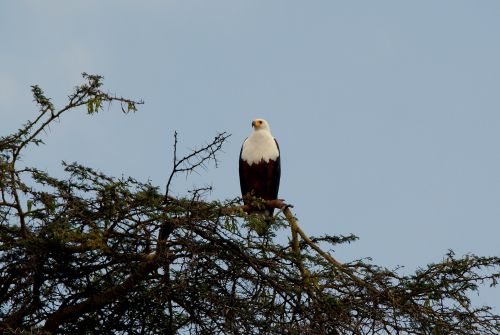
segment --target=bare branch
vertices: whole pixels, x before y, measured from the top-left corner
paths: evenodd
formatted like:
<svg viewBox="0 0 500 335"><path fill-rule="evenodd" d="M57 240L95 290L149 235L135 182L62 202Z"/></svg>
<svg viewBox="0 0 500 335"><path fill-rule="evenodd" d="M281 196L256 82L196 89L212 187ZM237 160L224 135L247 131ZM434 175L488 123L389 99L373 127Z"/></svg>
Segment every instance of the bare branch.
<svg viewBox="0 0 500 335"><path fill-rule="evenodd" d="M191 153L179 159L177 157L178 133L174 131L173 167L166 185L165 197L168 199L170 187L172 180L175 175L184 173L188 174L196 171L200 167L204 167L209 161L213 161L217 167L218 162L216 154L222 149L222 146L231 135L225 132L217 134L213 140L205 145L198 149L194 149Z"/></svg>

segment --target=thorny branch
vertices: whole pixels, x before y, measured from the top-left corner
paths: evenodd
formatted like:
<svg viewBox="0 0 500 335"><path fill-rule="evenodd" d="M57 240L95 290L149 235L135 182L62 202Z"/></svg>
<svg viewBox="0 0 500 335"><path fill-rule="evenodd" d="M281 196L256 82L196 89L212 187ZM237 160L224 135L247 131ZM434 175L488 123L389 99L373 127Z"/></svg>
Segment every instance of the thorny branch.
<svg viewBox="0 0 500 335"><path fill-rule="evenodd" d="M174 133L173 158L173 166L166 185L165 197L168 199L170 187L172 180L175 175L185 173L189 174L196 171L200 167L206 168L206 164L210 161L214 162L214 163L217 168L218 161L216 155L217 152L221 150L223 144L231 135L225 132L216 135L212 142L208 143L200 148L192 150L192 152L185 156L179 159L177 156L178 144L178 134L176 130Z"/></svg>

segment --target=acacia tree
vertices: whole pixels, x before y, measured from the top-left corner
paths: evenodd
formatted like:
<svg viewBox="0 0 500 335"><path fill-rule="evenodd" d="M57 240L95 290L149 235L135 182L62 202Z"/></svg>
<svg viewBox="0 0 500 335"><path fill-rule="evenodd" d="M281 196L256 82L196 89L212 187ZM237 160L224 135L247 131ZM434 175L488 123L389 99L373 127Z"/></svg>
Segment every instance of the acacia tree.
<svg viewBox="0 0 500 335"><path fill-rule="evenodd" d="M308 237L299 226L288 205L280 200L266 202L253 198L253 205L280 208L280 213L262 237L254 233L263 229L260 219L247 215L239 199L220 201L205 201L203 189L192 190L183 197L172 197L168 189L175 175L192 172L217 160L217 156L230 134L218 133L213 140L182 157L177 154L177 135L174 146L174 165L164 192L161 187L129 178L116 178L76 163L63 164L66 178L56 178L34 167L21 166L20 159L27 147L40 144L44 129L67 113L83 108L90 114L101 111L105 104L118 103L124 112L134 111L140 102L112 95L102 90L102 77L84 74L85 83L77 87L63 108L56 108L37 85L33 87L33 94L39 109L38 115L15 133L0 139L0 331L9 334L41 333L158 334L425 334L499 334L500 319L489 307L472 305L469 296L483 285L495 285L499 275L500 258L469 255L459 258L450 251L443 260L423 267L409 275L374 265L365 259L342 263L334 259L328 250L333 246L354 241L356 236L332 236ZM278 244L273 238L278 229L290 229L290 243Z"/></svg>

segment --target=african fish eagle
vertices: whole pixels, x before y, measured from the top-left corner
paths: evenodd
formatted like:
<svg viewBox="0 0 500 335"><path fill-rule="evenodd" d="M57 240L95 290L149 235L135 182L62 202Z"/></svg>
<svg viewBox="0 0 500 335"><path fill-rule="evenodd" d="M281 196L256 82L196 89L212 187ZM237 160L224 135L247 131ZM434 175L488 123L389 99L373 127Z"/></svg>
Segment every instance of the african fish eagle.
<svg viewBox="0 0 500 335"><path fill-rule="evenodd" d="M249 137L244 140L240 153L239 164L239 171L241 192L243 197L248 194L267 200L272 200L277 199L280 180L281 169L280 164L280 152L278 144L276 140L271 133L269 124L266 120L260 119L255 119L252 123L253 131ZM272 216L274 209L270 208L263 211L255 210L250 210L249 213L264 213L268 219ZM250 205L249 200L244 200L246 205Z"/></svg>

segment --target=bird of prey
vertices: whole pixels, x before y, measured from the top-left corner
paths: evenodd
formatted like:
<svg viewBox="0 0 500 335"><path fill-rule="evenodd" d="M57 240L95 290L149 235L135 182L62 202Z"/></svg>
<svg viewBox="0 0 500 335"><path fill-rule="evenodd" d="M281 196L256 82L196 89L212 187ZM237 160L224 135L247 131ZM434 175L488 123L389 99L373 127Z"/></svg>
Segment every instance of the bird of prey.
<svg viewBox="0 0 500 335"><path fill-rule="evenodd" d="M260 119L255 119L252 123L253 130L249 137L244 140L240 153L239 162L239 171L241 192L244 199L245 205L251 208L251 202L247 195L253 196L267 200L272 200L277 199L280 180L281 169L280 162L280 152L278 144L276 140L271 133L269 124L266 120ZM271 208L261 209L252 208L247 213L260 213L268 221L272 216L274 209Z"/></svg>

